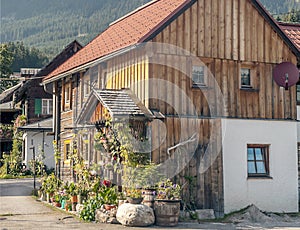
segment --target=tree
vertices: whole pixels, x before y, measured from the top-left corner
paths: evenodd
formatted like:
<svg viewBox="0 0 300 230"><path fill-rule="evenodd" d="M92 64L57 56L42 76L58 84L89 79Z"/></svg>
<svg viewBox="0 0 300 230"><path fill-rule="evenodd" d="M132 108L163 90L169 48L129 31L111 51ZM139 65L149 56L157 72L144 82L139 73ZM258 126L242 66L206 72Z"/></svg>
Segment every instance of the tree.
<svg viewBox="0 0 300 230"><path fill-rule="evenodd" d="M1 93L6 89L11 87L16 84L17 84L18 81L17 80L9 79L11 74L13 72L11 68L13 61L13 56L12 52L9 51L8 46L7 44L0 44L0 76L1 80L0 85L0 93Z"/></svg>
<svg viewBox="0 0 300 230"><path fill-rule="evenodd" d="M20 68L41 68L46 64L48 63L48 58L38 49L34 47L29 48L29 47L24 46L23 42L18 42L14 43L10 41L7 45L8 50L12 53L13 57L13 61L11 67L13 72L14 70L15 72L20 71Z"/></svg>

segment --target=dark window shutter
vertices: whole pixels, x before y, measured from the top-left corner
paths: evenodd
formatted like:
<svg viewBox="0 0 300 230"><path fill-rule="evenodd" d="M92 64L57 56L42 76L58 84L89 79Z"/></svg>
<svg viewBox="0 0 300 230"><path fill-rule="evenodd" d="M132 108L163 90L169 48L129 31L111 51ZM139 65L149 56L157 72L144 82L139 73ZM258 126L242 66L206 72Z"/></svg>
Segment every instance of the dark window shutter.
<svg viewBox="0 0 300 230"><path fill-rule="evenodd" d="M42 112L42 99L35 99L35 112L36 116L37 114L41 114Z"/></svg>

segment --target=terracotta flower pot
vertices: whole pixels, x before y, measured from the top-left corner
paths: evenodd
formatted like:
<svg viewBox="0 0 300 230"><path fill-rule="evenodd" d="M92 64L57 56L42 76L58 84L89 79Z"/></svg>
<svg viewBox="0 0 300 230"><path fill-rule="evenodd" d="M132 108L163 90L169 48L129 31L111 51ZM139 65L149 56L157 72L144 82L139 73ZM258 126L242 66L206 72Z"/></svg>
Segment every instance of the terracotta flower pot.
<svg viewBox="0 0 300 230"><path fill-rule="evenodd" d="M71 202L73 203L77 203L78 201L77 195L73 195L72 197L71 195Z"/></svg>
<svg viewBox="0 0 300 230"><path fill-rule="evenodd" d="M61 207L61 203L59 202L54 201L53 204L55 207Z"/></svg>
<svg viewBox="0 0 300 230"><path fill-rule="evenodd" d="M106 210L110 210L116 208L116 205L104 204L105 211Z"/></svg>

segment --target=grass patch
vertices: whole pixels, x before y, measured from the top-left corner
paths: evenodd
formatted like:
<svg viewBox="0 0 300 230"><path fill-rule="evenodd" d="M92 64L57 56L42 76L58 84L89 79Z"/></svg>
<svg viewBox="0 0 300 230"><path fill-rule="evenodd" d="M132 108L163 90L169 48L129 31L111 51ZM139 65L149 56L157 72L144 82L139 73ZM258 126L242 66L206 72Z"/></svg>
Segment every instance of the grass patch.
<svg viewBox="0 0 300 230"><path fill-rule="evenodd" d="M1 175L0 176L0 180L3 179L26 179L30 178L33 179L33 175L20 175L16 176L9 174L3 174ZM39 179L42 178L40 175L35 177L37 178L35 179Z"/></svg>

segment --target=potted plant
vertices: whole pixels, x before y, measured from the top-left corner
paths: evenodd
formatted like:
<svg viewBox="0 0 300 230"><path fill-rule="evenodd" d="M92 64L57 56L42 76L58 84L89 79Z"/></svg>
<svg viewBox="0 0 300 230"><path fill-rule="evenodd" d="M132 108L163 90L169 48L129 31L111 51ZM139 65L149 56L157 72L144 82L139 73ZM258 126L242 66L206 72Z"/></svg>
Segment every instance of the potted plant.
<svg viewBox="0 0 300 230"><path fill-rule="evenodd" d="M118 196L117 190L115 186L101 186L100 190L98 195L102 201L103 204L105 209L108 210L115 208L117 204L117 200Z"/></svg>
<svg viewBox="0 0 300 230"><path fill-rule="evenodd" d="M73 182L71 182L69 186L69 190L68 190L71 197L71 199L70 197L72 203L77 203L78 200L77 199L78 190L77 185Z"/></svg>
<svg viewBox="0 0 300 230"><path fill-rule="evenodd" d="M154 202L156 195L156 193L157 181L161 181L167 179L164 175L160 173L158 169L159 165L154 164L150 164L143 167L141 167L137 172L137 176L138 178L137 183L142 189L142 193L143 201L142 203L152 208L154 207Z"/></svg>
<svg viewBox="0 0 300 230"><path fill-rule="evenodd" d="M82 181L78 183L78 193L77 197L78 199L78 203L81 204L87 200L88 196L90 189L89 191L89 187L88 183L87 183L83 181Z"/></svg>
<svg viewBox="0 0 300 230"><path fill-rule="evenodd" d="M60 180L56 178L56 177L53 173L51 174L46 178L45 183L45 188L47 195L47 202L49 202L50 198L53 197L55 191L57 191L61 183L61 181Z"/></svg>
<svg viewBox="0 0 300 230"><path fill-rule="evenodd" d="M54 195L53 205L56 207L61 207L61 197L59 193L58 193Z"/></svg>
<svg viewBox="0 0 300 230"><path fill-rule="evenodd" d="M175 226L178 224L178 220L180 212L180 202L181 198L180 193L181 189L179 185L177 184L173 184L173 182L169 179L168 179L158 183L157 192L157 196L154 203L154 211L156 219L156 224L160 226Z"/></svg>
<svg viewBox="0 0 300 230"><path fill-rule="evenodd" d="M141 189L133 188L129 188L131 189L126 189L126 193L127 201L132 204L140 204L142 201L143 200L142 193Z"/></svg>

